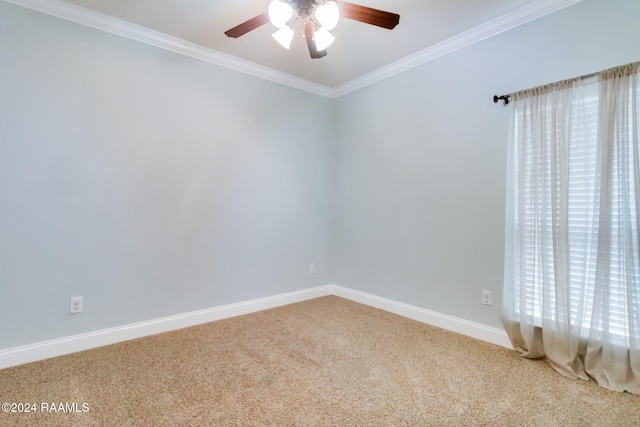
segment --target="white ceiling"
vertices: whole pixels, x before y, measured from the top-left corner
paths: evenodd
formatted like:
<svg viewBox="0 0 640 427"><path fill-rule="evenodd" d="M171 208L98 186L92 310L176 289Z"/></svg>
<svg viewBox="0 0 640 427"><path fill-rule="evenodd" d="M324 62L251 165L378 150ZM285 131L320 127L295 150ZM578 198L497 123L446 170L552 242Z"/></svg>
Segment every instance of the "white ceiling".
<svg viewBox="0 0 640 427"><path fill-rule="evenodd" d="M88 25L142 40L146 37L130 36L131 31L139 34L147 29L152 30L154 41L167 34L175 45L175 40L188 42L186 46L195 46L199 57L209 54L216 56L239 58L239 62L231 61L236 69L246 66L253 75L265 69L271 80L283 80L290 76L301 86L300 81L330 90L351 85L360 80L376 80L372 76L386 69L388 74L405 62L405 68L430 59L581 1L577 0L351 0L351 2L400 14L400 24L392 31L343 18L332 32L336 37L335 43L327 49L328 55L320 59L311 59L299 27L290 50L285 50L271 38L275 28L269 23L237 39L225 37L224 32L242 22L265 11L270 0L109 0L5 0ZM115 26L112 17L125 21ZM273 78L273 71L288 76ZM134 24L135 31L125 28L128 23ZM94 24L102 19L102 25ZM160 46L164 43L150 42Z"/></svg>

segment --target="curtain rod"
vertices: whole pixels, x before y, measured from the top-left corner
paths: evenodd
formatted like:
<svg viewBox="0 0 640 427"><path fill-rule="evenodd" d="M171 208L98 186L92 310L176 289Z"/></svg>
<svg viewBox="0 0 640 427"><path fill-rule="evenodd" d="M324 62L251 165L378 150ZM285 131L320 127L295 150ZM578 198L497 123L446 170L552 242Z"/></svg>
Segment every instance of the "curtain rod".
<svg viewBox="0 0 640 427"><path fill-rule="evenodd" d="M512 94L508 94L506 95L500 95L502 96L494 95L493 98L493 102L497 104L500 100L504 101L504 106L508 105L509 101L509 99ZM586 79L591 78L599 74L601 72L593 72L595 73L585 74L587 75L582 75L578 77L570 79L565 79L568 80L573 81ZM558 83L566 80L562 80L557 82L555 83ZM535 88L530 88L532 89L527 89L530 90Z"/></svg>

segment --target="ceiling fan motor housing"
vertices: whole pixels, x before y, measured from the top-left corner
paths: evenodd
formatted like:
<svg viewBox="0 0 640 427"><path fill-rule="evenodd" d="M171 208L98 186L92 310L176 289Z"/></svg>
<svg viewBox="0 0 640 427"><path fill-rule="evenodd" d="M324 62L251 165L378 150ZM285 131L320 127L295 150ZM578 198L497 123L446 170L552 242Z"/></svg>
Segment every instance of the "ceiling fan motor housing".
<svg viewBox="0 0 640 427"><path fill-rule="evenodd" d="M297 14L298 18L305 24L311 21L314 21L314 14L317 7L325 4L328 0L281 0L290 5L294 10Z"/></svg>

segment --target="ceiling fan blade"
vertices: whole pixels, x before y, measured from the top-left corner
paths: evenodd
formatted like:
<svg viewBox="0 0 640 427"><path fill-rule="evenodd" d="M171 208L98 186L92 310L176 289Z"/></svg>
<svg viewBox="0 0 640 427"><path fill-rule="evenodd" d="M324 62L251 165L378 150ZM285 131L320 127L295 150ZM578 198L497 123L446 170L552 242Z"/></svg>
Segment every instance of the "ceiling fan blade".
<svg viewBox="0 0 640 427"><path fill-rule="evenodd" d="M305 33L305 37L308 47L311 58L316 59L321 58L327 55L326 49L321 51L317 50L315 41L313 39L314 29L314 25L313 21L311 21L306 23L304 29Z"/></svg>
<svg viewBox="0 0 640 427"><path fill-rule="evenodd" d="M398 25L400 16L397 14L376 9L343 1L340 1L339 4L341 16L350 19L388 29L393 29Z"/></svg>
<svg viewBox="0 0 640 427"><path fill-rule="evenodd" d="M228 37L237 38L263 25L269 21L268 12L263 13L258 15L232 28L225 32Z"/></svg>

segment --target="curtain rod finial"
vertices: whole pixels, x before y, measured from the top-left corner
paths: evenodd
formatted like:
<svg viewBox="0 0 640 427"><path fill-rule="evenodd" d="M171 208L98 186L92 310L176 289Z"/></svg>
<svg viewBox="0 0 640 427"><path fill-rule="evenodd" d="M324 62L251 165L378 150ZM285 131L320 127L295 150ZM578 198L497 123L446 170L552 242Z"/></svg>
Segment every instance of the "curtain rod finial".
<svg viewBox="0 0 640 427"><path fill-rule="evenodd" d="M510 95L504 95L500 96L494 95L493 100L494 103L496 103L500 100L503 100L505 106L509 103L509 99Z"/></svg>

